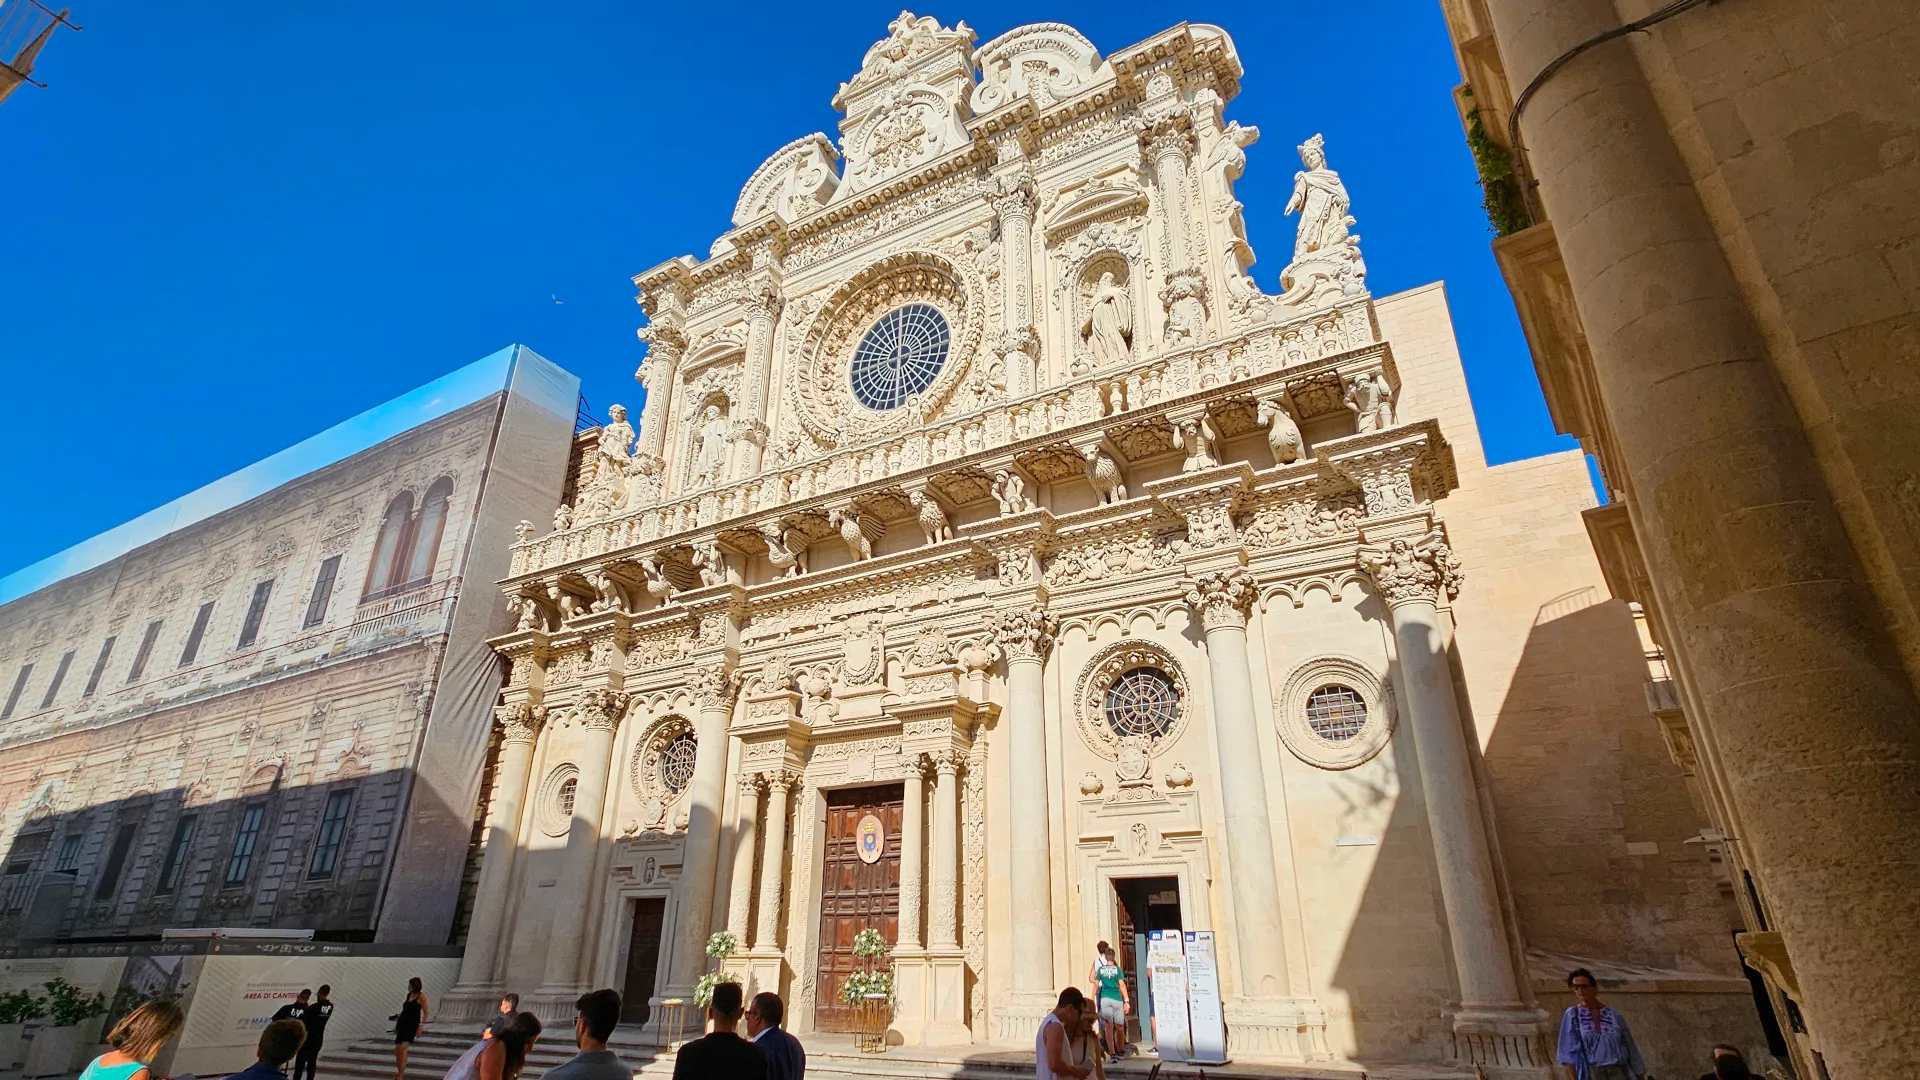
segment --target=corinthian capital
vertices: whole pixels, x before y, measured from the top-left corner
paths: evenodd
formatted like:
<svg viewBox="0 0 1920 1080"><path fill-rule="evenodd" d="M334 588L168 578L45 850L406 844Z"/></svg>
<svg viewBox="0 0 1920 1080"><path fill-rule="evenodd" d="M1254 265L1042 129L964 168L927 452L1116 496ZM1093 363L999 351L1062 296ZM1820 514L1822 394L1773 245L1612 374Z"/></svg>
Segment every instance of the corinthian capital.
<svg viewBox="0 0 1920 1080"><path fill-rule="evenodd" d="M761 319L771 321L777 318L785 302L777 289L769 281L753 286L742 300L744 312L748 320Z"/></svg>
<svg viewBox="0 0 1920 1080"><path fill-rule="evenodd" d="M1023 220L1030 219L1035 201L1034 179L1031 171L1024 166L999 174L996 178L998 193L988 198L996 214L999 218L1017 217Z"/></svg>
<svg viewBox="0 0 1920 1080"><path fill-rule="evenodd" d="M1444 541L1442 533L1437 529L1415 541L1395 539L1385 547L1362 547L1359 551L1360 564L1373 579L1376 589L1389 605L1416 602L1436 603L1443 589L1448 599L1456 598L1464 579L1459 560Z"/></svg>
<svg viewBox="0 0 1920 1080"><path fill-rule="evenodd" d="M535 741L544 722L546 709L523 702L497 707L495 711L496 722L501 729L503 742L531 743Z"/></svg>
<svg viewBox="0 0 1920 1080"><path fill-rule="evenodd" d="M1200 616L1203 628L1209 630L1219 627L1244 627L1258 589L1252 575L1245 568L1236 567L1226 570L1205 573L1187 583L1183 598Z"/></svg>
<svg viewBox="0 0 1920 1080"><path fill-rule="evenodd" d="M1044 661L1052 646L1057 626L1056 620L1042 608L992 612L987 617L988 627L1001 651L1010 662L1029 659Z"/></svg>
<svg viewBox="0 0 1920 1080"><path fill-rule="evenodd" d="M723 710L730 707L739 682L734 673L724 664L712 664L691 669L688 686L702 710Z"/></svg>
<svg viewBox="0 0 1920 1080"><path fill-rule="evenodd" d="M616 727L625 714L630 695L621 691L602 689L584 693L578 703L577 714L582 724L589 728L610 730Z"/></svg>

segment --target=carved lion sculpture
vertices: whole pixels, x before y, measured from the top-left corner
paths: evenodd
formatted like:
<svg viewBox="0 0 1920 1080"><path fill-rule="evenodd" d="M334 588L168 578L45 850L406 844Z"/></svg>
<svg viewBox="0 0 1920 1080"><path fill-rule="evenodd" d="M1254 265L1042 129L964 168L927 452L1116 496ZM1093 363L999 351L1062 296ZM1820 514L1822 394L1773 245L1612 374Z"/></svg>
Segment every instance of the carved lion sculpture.
<svg viewBox="0 0 1920 1080"><path fill-rule="evenodd" d="M936 500L924 492L916 491L909 494L909 502L914 507L926 544L931 545L951 539L953 535L948 518Z"/></svg>

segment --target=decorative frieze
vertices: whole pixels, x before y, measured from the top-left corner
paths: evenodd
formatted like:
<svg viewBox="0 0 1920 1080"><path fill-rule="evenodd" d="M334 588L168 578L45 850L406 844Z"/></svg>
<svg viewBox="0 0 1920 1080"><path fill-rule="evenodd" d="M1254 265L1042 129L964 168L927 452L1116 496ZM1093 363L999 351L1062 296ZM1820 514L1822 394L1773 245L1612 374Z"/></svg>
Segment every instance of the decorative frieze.
<svg viewBox="0 0 1920 1080"><path fill-rule="evenodd" d="M1384 547L1361 547L1358 556L1362 567L1372 577L1377 591L1391 605L1417 602L1436 603L1443 592L1448 601L1456 598L1465 576L1458 559L1444 540L1444 534L1437 529L1416 540L1394 539Z"/></svg>

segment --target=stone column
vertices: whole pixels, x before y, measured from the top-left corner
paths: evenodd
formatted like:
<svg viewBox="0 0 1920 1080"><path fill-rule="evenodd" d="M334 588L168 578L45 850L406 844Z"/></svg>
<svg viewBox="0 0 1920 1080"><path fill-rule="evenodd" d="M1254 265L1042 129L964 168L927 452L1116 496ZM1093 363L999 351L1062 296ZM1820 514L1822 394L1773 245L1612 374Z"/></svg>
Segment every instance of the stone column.
<svg viewBox="0 0 1920 1080"><path fill-rule="evenodd" d="M947 751L934 756L935 780L932 825L930 836L931 860L930 947L935 950L959 950L957 914L958 909L959 771L964 759L958 752ZM1016 919L1024 919L1025 915L1016 909Z"/></svg>
<svg viewBox="0 0 1920 1080"><path fill-rule="evenodd" d="M736 458L731 480L756 475L760 471L767 434L768 402L776 321L783 305L777 279L767 278L755 282L751 292L744 302L748 329L743 409L736 419L736 433L733 445Z"/></svg>
<svg viewBox="0 0 1920 1080"><path fill-rule="evenodd" d="M1439 619L1437 600L1441 590L1454 597L1463 578L1449 547L1432 535L1415 542L1394 539L1387 548L1362 548L1361 559L1391 613L1408 726L1413 734L1436 866L1460 990L1456 1030L1472 1029L1478 1021L1518 1021L1522 1008L1486 830Z"/></svg>
<svg viewBox="0 0 1920 1080"><path fill-rule="evenodd" d="M925 822L924 761L909 762L905 775L901 846L902 858L901 881L899 891L899 926L896 950L917 950L925 944L922 928L922 877L925 858L924 844Z"/></svg>
<svg viewBox="0 0 1920 1080"><path fill-rule="evenodd" d="M511 900L509 893L534 748L545 711L524 702L495 710L502 733L502 743L497 762L483 858L459 979L450 995L492 998L501 985L493 975L503 934L503 925Z"/></svg>
<svg viewBox="0 0 1920 1080"><path fill-rule="evenodd" d="M1620 449L1631 518L1686 681L1702 704L1697 721L1711 734L1740 826L1737 837L1792 966L1811 1038L1835 1078L1909 1073L1920 1038L1920 1014L1906 1004L1904 987L1920 958L1920 740L1920 702L1806 433L1811 426L1833 432L1835 419L1797 411L1753 316L1742 286L1717 235L1632 45L1617 40L1593 48L1543 82L1521 119L1521 132L1581 315L1599 397ZM1569 48L1619 24L1612 0L1490 0L1487 6L1504 66L1519 87ZM1860 142L1806 128L1805 175L1837 175ZM1816 362L1846 372L1858 395L1835 409L1885 404L1866 368L1849 371L1846 347L1821 344ZM1657 29L1658 34L1719 33L1714 14L1702 8ZM1782 258L1826 258L1827 236L1809 226L1803 246ZM1840 295L1829 303L1838 311L1884 302Z"/></svg>
<svg viewBox="0 0 1920 1080"><path fill-rule="evenodd" d="M685 833L683 864L678 885L680 901L675 920L668 995L688 996L706 967L705 943L711 929L713 896L718 856L720 817L726 783L728 729L736 684L726 663L715 663L691 669L689 683L698 704L696 723L697 753L690 789L689 822Z"/></svg>
<svg viewBox="0 0 1920 1080"><path fill-rule="evenodd" d="M628 698L624 692L603 690L587 693L573 713L583 732L571 821L561 869L550 902L554 917L541 984L535 996L559 1002L571 1001L583 988L580 958L588 921L584 917L598 884L594 872L601 841L599 830L608 787L615 731L626 710Z"/></svg>
<svg viewBox="0 0 1920 1080"><path fill-rule="evenodd" d="M1248 657L1247 619L1257 591L1254 580L1243 567L1202 574L1187 585L1186 600L1199 616L1205 637L1211 688L1213 730L1225 813L1226 853L1231 870L1240 990L1244 997L1282 997L1288 994L1287 965L1280 906L1275 899L1277 884L1265 780L1261 768L1261 726L1254 700Z"/></svg>
<svg viewBox="0 0 1920 1080"><path fill-rule="evenodd" d="M727 927L743 949L747 946L750 908L753 895L753 872L756 850L761 778L749 775L741 778L739 786L740 797L735 836L734 858L731 876Z"/></svg>
<svg viewBox="0 0 1920 1080"><path fill-rule="evenodd" d="M1009 697L1007 714L1012 823L1008 870L1013 918L1011 979L1013 1016L1038 1018L1049 1008L1053 986L1053 948L1048 771L1042 668L1052 646L1055 621L1042 609L995 612L990 623L1007 663Z"/></svg>
<svg viewBox="0 0 1920 1080"><path fill-rule="evenodd" d="M1192 267L1190 242L1187 233L1189 200L1186 185L1191 135L1168 120L1148 133L1146 143L1159 185L1161 222L1169 247L1168 275Z"/></svg>
<svg viewBox="0 0 1920 1080"><path fill-rule="evenodd" d="M1031 228L1034 206L1034 185L1031 173L1023 162L997 177L999 193L990 200L1000 223L1002 303L1005 329L995 348L1006 366L1009 396L1016 397L1038 390L1035 367L1039 353L1037 336L1033 328L1031 273Z"/></svg>
<svg viewBox="0 0 1920 1080"><path fill-rule="evenodd" d="M767 824L764 836L758 919L754 947L762 951L779 949L778 933L786 882L786 843L788 832L787 818L790 793L798 778L782 769L767 776L768 793Z"/></svg>
<svg viewBox="0 0 1920 1080"><path fill-rule="evenodd" d="M648 353L636 377L646 390L639 427L636 457L645 456L658 461L663 453L669 420L670 398L685 340L678 329L669 324L657 322L641 330L642 338L650 343Z"/></svg>

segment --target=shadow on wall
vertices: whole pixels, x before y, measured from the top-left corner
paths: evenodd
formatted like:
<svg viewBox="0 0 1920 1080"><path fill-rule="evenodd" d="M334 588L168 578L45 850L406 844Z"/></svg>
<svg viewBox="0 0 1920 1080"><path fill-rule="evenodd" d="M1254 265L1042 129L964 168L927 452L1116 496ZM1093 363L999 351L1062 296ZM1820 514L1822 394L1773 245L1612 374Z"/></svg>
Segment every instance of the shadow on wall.
<svg viewBox="0 0 1920 1080"><path fill-rule="evenodd" d="M268 767L234 797L207 801L198 786L136 793L123 798L73 807L73 787L43 791L0 863L0 942L21 945L151 939L168 927L239 927L314 930L320 939L371 942L388 865L407 801L433 798L405 769L347 775L326 783L283 787L278 767ZM429 811L448 815L448 807L415 807L408 817Z"/></svg>

